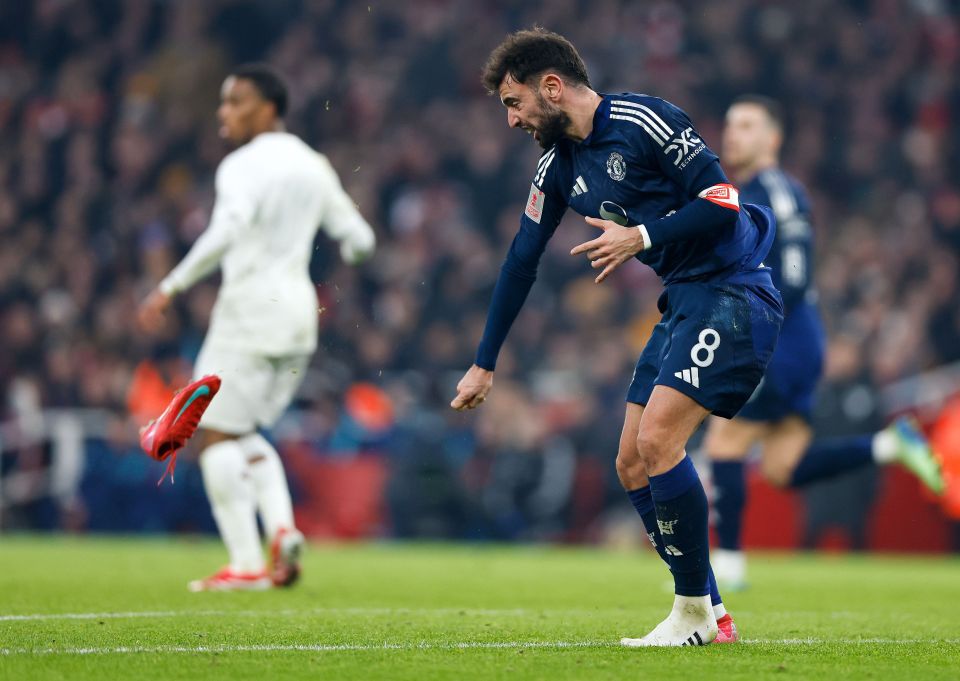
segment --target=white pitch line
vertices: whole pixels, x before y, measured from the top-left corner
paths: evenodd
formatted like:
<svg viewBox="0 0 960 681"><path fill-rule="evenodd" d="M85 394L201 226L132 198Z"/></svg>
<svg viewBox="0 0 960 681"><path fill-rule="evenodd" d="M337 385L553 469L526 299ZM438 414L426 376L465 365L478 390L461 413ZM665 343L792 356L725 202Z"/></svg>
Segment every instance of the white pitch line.
<svg viewBox="0 0 960 681"><path fill-rule="evenodd" d="M960 639L938 639L934 638L926 639L917 638L909 639L869 638L811 638L761 639L743 639L741 643L752 645L793 645L797 646L806 645L836 644L851 645L904 645L927 644L942 644L955 645L960 644Z"/></svg>
<svg viewBox="0 0 960 681"><path fill-rule="evenodd" d="M90 647L56 649L52 648L36 649L0 649L0 655L86 655L111 654L202 653L251 652L354 652L394 650L401 651L434 650L543 648L548 649L606 647L613 647L617 643L610 641L583 641L577 642L555 641L550 642L538 641L507 641L503 642L412 643L350 644L231 645L209 646L129 646L96 648Z"/></svg>
<svg viewBox="0 0 960 681"><path fill-rule="evenodd" d="M10 622L25 621L64 620L109 619L119 619L148 617L155 618L173 617L187 614L186 612L170 611L141 611L137 612L115 612L93 613L42 613L11 615L0 615L0 621ZM203 612L196 612L195 615L203 615Z"/></svg>
<svg viewBox="0 0 960 681"><path fill-rule="evenodd" d="M422 614L490 616L525 616L533 614L587 614L601 612L597 610L543 610L511 609L440 608L332 607L326 608L267 610L217 610L147 611L76 613L40 613L0 615L0 622L59 620L86 620L187 617L191 616L206 617L238 616L243 617L284 617L294 615L329 614L368 615L410 615Z"/></svg>
<svg viewBox="0 0 960 681"><path fill-rule="evenodd" d="M481 617L497 617L508 616L517 617L535 615L570 616L586 617L612 613L630 615L629 611L623 608L565 609L540 609L518 608L502 609L457 607L432 608L377 607L320 607L322 608L266 610L238 610L216 609L148 611L2 614L0 614L0 622L17 622L59 620L87 620L191 617L287 617L297 615L369 615L373 616L388 615L467 615ZM815 611L780 611L778 615L793 617L823 614ZM842 611L830 613L830 617L839 618L865 617L867 615L853 612ZM755 614L747 611L737 611L741 615Z"/></svg>
<svg viewBox="0 0 960 681"><path fill-rule="evenodd" d="M373 651L468 650L606 648L620 648L619 644L614 640L598 641L515 641L436 643L322 644L186 646L144 646L45 648L36 649L20 648L0 648L1 656L28 655L41 656L54 655L168 654L232 653L237 652L362 652ZM867 638L860 639L790 638L786 639L747 639L741 643L749 645L777 645L802 646L826 644L863 645L960 644L960 639L901 639Z"/></svg>

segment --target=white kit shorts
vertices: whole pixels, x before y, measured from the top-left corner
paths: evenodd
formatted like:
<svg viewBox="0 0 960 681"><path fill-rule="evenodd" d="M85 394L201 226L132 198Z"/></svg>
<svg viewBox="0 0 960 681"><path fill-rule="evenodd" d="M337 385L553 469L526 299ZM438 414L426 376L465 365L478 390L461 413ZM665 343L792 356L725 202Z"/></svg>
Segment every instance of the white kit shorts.
<svg viewBox="0 0 960 681"><path fill-rule="evenodd" d="M209 374L216 374L222 379L221 388L208 407L201 420L200 427L233 435L239 435L253 432L260 427L272 427L292 401L309 365L310 355L299 355L272 357L209 347L205 342L197 358L194 374L198 377Z"/></svg>

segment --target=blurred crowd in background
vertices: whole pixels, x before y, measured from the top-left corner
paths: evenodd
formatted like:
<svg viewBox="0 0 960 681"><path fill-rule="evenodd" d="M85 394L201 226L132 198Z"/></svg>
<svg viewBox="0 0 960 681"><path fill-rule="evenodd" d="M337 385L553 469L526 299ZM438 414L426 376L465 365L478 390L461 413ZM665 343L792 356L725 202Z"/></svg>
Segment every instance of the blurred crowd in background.
<svg viewBox="0 0 960 681"><path fill-rule="evenodd" d="M226 149L218 138L215 114L221 82L231 65L266 60L286 74L293 95L287 127L330 157L351 196L379 234L375 260L355 270L341 264L329 242L319 238L313 268L321 301L321 346L293 413L277 430L302 508L332 503L307 480L350 480L337 488L374 490L350 518L340 534L590 540L600 534L611 516L629 511L612 471L626 390L636 358L657 317L658 280L636 261L600 287L569 248L590 234L578 216L568 216L548 248L537 284L502 353L493 398L479 411L461 415L446 408L458 378L471 363L501 260L516 229L540 149L526 136L507 128L504 109L479 86L479 71L487 55L507 32L536 23L564 34L579 48L599 92L637 91L661 96L684 108L716 151L726 107L736 95L756 91L779 99L789 115L784 165L810 189L816 213L818 289L831 339L820 431L838 433L872 427L883 421L876 388L960 358L960 18L945 0L810 0L800 5L750 0L668 2L590 1L346 0L40 0L0 4L0 416L11 421L42 408L106 408L117 420L89 442L80 495L68 504L7 506L5 525L118 529L211 527L198 477L187 460L172 491L154 490L161 468L136 454L135 427L163 403L162 389L188 377L217 288L215 277L182 296L162 338L145 336L134 323L136 305L204 230L213 202L213 174ZM44 464L45 447L5 448L6 473ZM876 480L866 472L842 488L869 497ZM369 454L380 463L368 469L356 463Z"/></svg>

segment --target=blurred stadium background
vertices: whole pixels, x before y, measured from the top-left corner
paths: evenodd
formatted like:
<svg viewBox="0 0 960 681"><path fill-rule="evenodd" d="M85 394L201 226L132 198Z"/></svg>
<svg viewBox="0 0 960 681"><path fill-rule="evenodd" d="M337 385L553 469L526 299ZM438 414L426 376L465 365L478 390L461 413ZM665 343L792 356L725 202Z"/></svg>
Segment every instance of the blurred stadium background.
<svg viewBox="0 0 960 681"><path fill-rule="evenodd" d="M599 91L648 91L685 107L710 145L717 149L724 108L739 93L760 92L781 99L790 115L785 165L811 189L816 212L819 290L831 340L816 426L821 435L861 433L904 411L915 411L943 443L957 442L960 423L960 24L955 4L940 0L809 0L801 5L748 0L635 3L623 0L345 2L333 0L39 0L0 3L0 528L6 531L133 532L214 531L196 465L184 456L174 485L156 486L163 467L139 453L135 431L189 375L217 288L212 279L182 298L167 334L159 340L141 334L133 322L136 305L205 227L213 197L213 172L226 150L216 136L215 106L227 68L250 59L270 61L288 77L293 96L289 128L328 155L381 240L374 262L355 271L342 265L327 242L319 239L313 269L321 298L321 346L294 409L273 433L291 475L300 527L315 537L393 537L638 543L642 535L612 470L628 377L656 316L657 280L637 262L600 287L567 251L588 232L570 217L550 246L538 283L504 350L494 399L481 411L460 415L447 408L456 381L471 361L500 261L517 222L539 149L506 125L504 113L479 87L478 72L489 50L510 30L538 23L567 35L581 49ZM925 497L908 477L887 469L848 475L796 497L774 491L754 476L746 529L748 546L960 551L959 508Z"/></svg>

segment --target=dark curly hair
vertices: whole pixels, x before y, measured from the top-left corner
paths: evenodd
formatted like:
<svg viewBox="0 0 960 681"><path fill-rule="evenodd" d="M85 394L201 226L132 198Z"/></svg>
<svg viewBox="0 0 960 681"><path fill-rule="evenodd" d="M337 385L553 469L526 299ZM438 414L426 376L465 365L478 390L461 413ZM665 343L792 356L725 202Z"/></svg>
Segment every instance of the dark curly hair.
<svg viewBox="0 0 960 681"><path fill-rule="evenodd" d="M506 75L523 84L527 84L531 78L547 72L554 72L566 82L591 87L585 64L574 46L565 37L535 25L532 29L521 30L508 35L504 41L493 50L483 68L481 80L487 91L492 94L497 93Z"/></svg>

